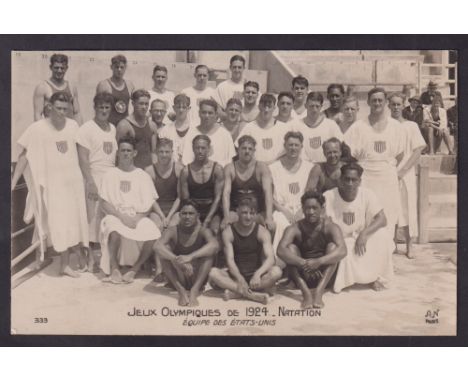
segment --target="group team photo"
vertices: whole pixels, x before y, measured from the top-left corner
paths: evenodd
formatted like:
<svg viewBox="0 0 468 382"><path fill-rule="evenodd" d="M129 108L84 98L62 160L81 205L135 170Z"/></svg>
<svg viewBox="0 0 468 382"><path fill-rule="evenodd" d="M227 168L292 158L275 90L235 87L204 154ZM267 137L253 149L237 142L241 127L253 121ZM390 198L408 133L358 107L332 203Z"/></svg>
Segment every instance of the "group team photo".
<svg viewBox="0 0 468 382"><path fill-rule="evenodd" d="M12 52L12 334L304 335L456 335L456 270L458 114L456 92L457 57L455 51L96 51Z"/></svg>

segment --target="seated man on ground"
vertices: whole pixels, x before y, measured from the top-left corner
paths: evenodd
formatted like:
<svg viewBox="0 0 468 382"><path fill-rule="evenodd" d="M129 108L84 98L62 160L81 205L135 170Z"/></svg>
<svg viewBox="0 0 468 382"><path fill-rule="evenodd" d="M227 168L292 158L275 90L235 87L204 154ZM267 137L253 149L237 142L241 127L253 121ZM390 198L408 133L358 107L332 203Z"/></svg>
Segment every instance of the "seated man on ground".
<svg viewBox="0 0 468 382"><path fill-rule="evenodd" d="M256 223L257 208L255 199L245 197L240 200L237 209L239 220L230 225L223 231L222 236L228 269L213 268L210 272L210 281L213 285L224 289L224 299L237 298L244 298L265 304L268 302L268 293L272 294L272 288L282 275L281 269L275 265L275 261L270 234L266 228Z"/></svg>
<svg viewBox="0 0 468 382"><path fill-rule="evenodd" d="M169 281L179 294L179 306L196 306L199 304L197 299L200 294L206 282L216 254L219 248L218 242L210 230L202 226L199 220L198 206L194 201L187 199L181 202L180 217L180 223L176 226L170 227L164 231L161 239L156 242L155 247L155 251L160 258L163 271Z"/></svg>
<svg viewBox="0 0 468 382"><path fill-rule="evenodd" d="M342 230L347 249L348 255L340 262L333 288L334 292L339 292L343 289L354 284L370 284L373 289L377 291L383 289L385 285L393 277L392 252L392 243L389 236L393 234L386 229L387 221L383 208L376 196L371 190L360 186L363 169L356 163L348 163L341 168L341 176L338 187L328 191L324 195L326 202L326 213Z"/></svg>
<svg viewBox="0 0 468 382"><path fill-rule="evenodd" d="M158 196L150 176L141 169L136 167L133 162L136 155L134 138L128 137L120 140L118 146L118 166L107 171L103 178L99 192L100 202L105 216L102 220L100 238L102 254L100 265L104 273L111 276L105 280L113 283L132 282L136 274L147 259L151 256L154 243L161 235L155 223L148 217ZM121 245L124 239L136 241L141 250L131 255L126 251L121 251ZM120 265L129 265L131 268L123 277L120 270Z"/></svg>
<svg viewBox="0 0 468 382"><path fill-rule="evenodd" d="M325 200L322 194L314 191L307 191L301 198L304 219L293 224L286 229L278 247L278 255L288 266L290 276L302 292L303 299L301 309L324 308L323 295L335 272L339 261L346 257L347 252L341 229L329 219L322 216Z"/></svg>

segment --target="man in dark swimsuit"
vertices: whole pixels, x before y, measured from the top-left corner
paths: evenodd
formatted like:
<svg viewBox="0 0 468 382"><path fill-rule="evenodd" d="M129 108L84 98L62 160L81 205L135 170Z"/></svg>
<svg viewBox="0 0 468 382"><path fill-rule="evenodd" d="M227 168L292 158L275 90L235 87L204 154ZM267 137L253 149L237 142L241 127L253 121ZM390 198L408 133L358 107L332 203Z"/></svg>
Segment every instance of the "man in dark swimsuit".
<svg viewBox="0 0 468 382"><path fill-rule="evenodd" d="M132 104L134 112L126 118L120 121L117 127L117 141L123 137L128 135L134 138L136 142L137 155L134 160L134 166L144 169L153 163L152 155L155 151L157 138L156 127L154 123L147 115L150 97L149 93L145 90L140 89L133 92L132 95Z"/></svg>
<svg viewBox="0 0 468 382"><path fill-rule="evenodd" d="M179 216L178 211L180 203L178 180L183 167L180 163L174 162L173 157L173 142L166 138L160 138L156 145L156 154L157 160L150 166L145 169L152 179L159 197L153 206L153 210L150 215L150 219L153 220L161 232L167 229L168 227L177 225L179 221ZM155 255L156 270L155 277L153 281L157 283L164 281L162 274L162 269L159 256Z"/></svg>
<svg viewBox="0 0 468 382"><path fill-rule="evenodd" d="M267 165L264 163L256 161L255 156L255 151L256 143L255 139L248 135L244 135L239 140L238 154L239 158L226 166L224 170L223 209L224 218L221 224L221 229L224 229L229 224L238 220L238 216L236 212L240 199L246 196L248 196L256 199L259 211L257 222L267 227L270 232L275 232L275 225L272 217L273 209L273 187L271 175Z"/></svg>
<svg viewBox="0 0 468 382"><path fill-rule="evenodd" d="M70 100L66 118L75 119L80 126L83 122L78 99L78 92L76 86L65 80L65 75L68 69L68 56L61 54L53 54L50 59L50 63L51 77L47 80L41 82L36 88L33 95L34 121L36 121L44 117L48 117L51 108L50 99L53 94L57 92L65 92Z"/></svg>
<svg viewBox="0 0 468 382"><path fill-rule="evenodd" d="M215 235L219 232L220 222L221 221L219 207L221 199L224 182L224 177L222 165L207 159L211 148L211 142L209 137L205 135L198 135L192 140L192 145L195 158L193 162L183 169L180 176L180 183L182 200L191 198L199 205L199 211L200 219L204 228L210 228Z"/></svg>
<svg viewBox="0 0 468 382"><path fill-rule="evenodd" d="M179 306L196 306L199 304L197 299L201 292L213 263L214 257L218 250L219 246L217 241L209 229L204 228L199 221L199 214L197 210L197 204L193 201L188 199L182 201L180 212L180 221L178 225L165 230L160 240L157 241L154 247L156 252L160 257L164 273L179 294Z"/></svg>
<svg viewBox="0 0 468 382"><path fill-rule="evenodd" d="M114 99L114 104L108 121L115 126L123 119L129 115L128 109L131 96L135 88L132 82L124 79L124 75L127 67L127 60L125 56L121 55L117 55L111 58L111 66L112 74L111 78L106 79L100 82L97 87L96 93L106 92L111 93Z"/></svg>
<svg viewBox="0 0 468 382"><path fill-rule="evenodd" d="M332 137L323 143L322 146L326 161L315 164L315 165L310 172L306 187L306 190L314 190L322 193L330 189L337 187L341 174L340 167L346 163L342 159L342 143L339 139Z"/></svg>
<svg viewBox="0 0 468 382"><path fill-rule="evenodd" d="M301 199L304 218L286 229L278 247L278 255L289 267L289 274L301 291L303 296L303 301L301 305L302 309L323 308L324 304L322 297L336 270L339 261L345 257L347 252L341 229L329 219L322 216L325 200L322 194L312 191L307 191Z"/></svg>
<svg viewBox="0 0 468 382"><path fill-rule="evenodd" d="M219 287L225 290L224 295L225 300L232 298L244 298L265 304L268 302L268 293L272 294L272 288L282 275L281 269L275 265L275 261L270 233L263 226L256 223L257 208L255 199L244 197L239 202L237 209L238 221L229 226L223 231L222 236L228 269L213 268L210 272L210 282L215 287Z"/></svg>

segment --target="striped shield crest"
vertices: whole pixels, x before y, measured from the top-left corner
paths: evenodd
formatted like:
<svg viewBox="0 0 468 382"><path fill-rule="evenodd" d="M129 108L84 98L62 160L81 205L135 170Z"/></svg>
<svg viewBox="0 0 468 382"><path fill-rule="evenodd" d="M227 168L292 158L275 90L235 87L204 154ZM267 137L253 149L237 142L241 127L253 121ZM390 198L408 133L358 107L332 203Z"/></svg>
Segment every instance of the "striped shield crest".
<svg viewBox="0 0 468 382"><path fill-rule="evenodd" d="M297 182L293 182L295 183L291 183L287 186L289 186L289 192L294 195L299 193L300 189L299 183Z"/></svg>
<svg viewBox="0 0 468 382"><path fill-rule="evenodd" d="M103 142L103 151L108 155L112 153L113 149L113 147L112 142L105 141L107 142Z"/></svg>
<svg viewBox="0 0 468 382"><path fill-rule="evenodd" d="M382 153L386 151L386 141L374 141L374 151L378 153Z"/></svg>
<svg viewBox="0 0 468 382"><path fill-rule="evenodd" d="M68 150L68 146L67 141L59 141L55 143L58 151L63 154L67 152Z"/></svg>
<svg viewBox="0 0 468 382"><path fill-rule="evenodd" d="M262 139L262 147L266 150L270 150L273 146L273 139L271 138L266 138Z"/></svg>
<svg viewBox="0 0 468 382"><path fill-rule="evenodd" d="M321 137L319 136L317 137L309 138L309 146L314 149L317 149L321 147Z"/></svg>
<svg viewBox="0 0 468 382"><path fill-rule="evenodd" d="M131 183L130 181L122 180L120 182L120 190L125 193L128 193L131 189Z"/></svg>
<svg viewBox="0 0 468 382"><path fill-rule="evenodd" d="M344 223L350 226L350 225L354 224L355 220L355 213L353 212L343 212L342 216L343 220Z"/></svg>

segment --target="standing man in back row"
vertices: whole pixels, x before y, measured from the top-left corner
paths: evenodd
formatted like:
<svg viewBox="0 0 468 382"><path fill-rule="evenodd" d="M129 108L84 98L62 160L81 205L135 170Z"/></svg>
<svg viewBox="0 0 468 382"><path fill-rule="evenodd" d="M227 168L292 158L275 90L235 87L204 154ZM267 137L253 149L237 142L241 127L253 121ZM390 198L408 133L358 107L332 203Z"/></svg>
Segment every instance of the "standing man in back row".
<svg viewBox="0 0 468 382"><path fill-rule="evenodd" d="M100 81L96 90L96 94L106 92L111 93L114 99L114 103L109 118L109 122L116 126L123 119L129 115L129 111L128 111L131 95L135 89L133 82L124 80L124 76L127 66L127 60L125 56L121 55L117 55L111 58L111 65L112 75L110 78Z"/></svg>
<svg viewBox="0 0 468 382"><path fill-rule="evenodd" d="M34 121L37 121L43 117L48 117L51 108L50 99L53 94L57 92L63 92L67 94L69 101L66 117L71 119L75 119L80 126L83 123L78 98L78 92L76 86L72 85L69 81L65 80L65 75L68 69L68 56L61 54L53 54L50 59L50 63L51 77L47 80L43 81L36 87L33 98L34 116Z"/></svg>
<svg viewBox="0 0 468 382"><path fill-rule="evenodd" d="M155 99L159 99L164 101L166 105L166 110L171 110L174 100L175 94L171 91L166 88L166 84L168 79L168 69L164 66L156 65L153 70L152 80L153 79L154 86L148 91L150 95L150 106ZM165 117L164 123L168 123L174 119L174 114L169 112Z"/></svg>
<svg viewBox="0 0 468 382"><path fill-rule="evenodd" d="M227 101L231 98L237 98L242 100L243 96L244 86L244 79L243 75L245 68L245 58L239 55L234 55L230 60L230 71L231 75L230 79L220 83L217 87L215 92L214 99L217 103L222 109L224 111L227 105Z"/></svg>

